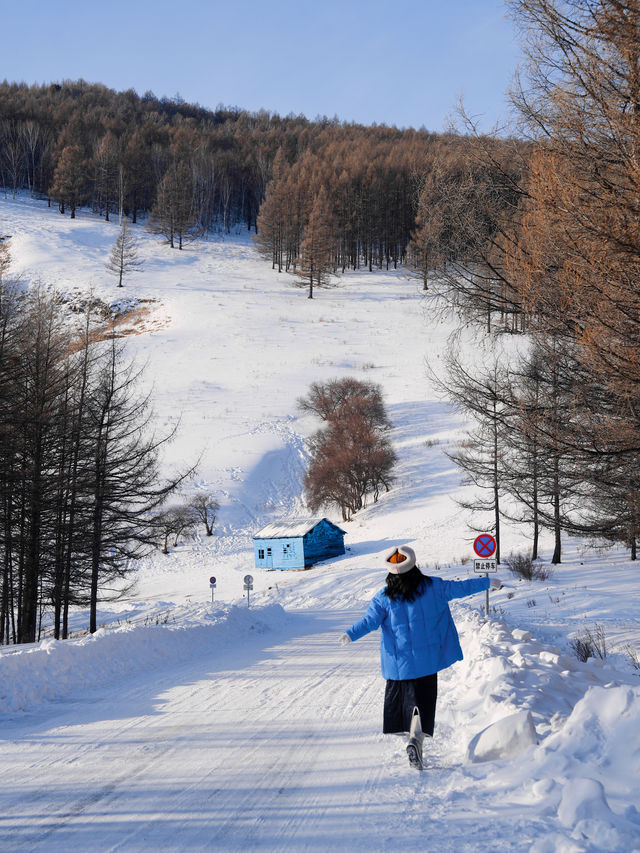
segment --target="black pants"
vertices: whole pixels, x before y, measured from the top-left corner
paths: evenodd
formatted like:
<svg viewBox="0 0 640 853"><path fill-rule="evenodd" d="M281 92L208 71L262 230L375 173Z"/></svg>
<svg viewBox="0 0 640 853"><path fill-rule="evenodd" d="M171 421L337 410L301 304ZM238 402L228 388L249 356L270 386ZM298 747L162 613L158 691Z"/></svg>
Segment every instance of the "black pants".
<svg viewBox="0 0 640 853"><path fill-rule="evenodd" d="M437 693L437 672L417 679L399 680L387 680L384 703L383 734L396 734L410 731L411 719L414 707L419 707L422 731L429 736L433 736Z"/></svg>

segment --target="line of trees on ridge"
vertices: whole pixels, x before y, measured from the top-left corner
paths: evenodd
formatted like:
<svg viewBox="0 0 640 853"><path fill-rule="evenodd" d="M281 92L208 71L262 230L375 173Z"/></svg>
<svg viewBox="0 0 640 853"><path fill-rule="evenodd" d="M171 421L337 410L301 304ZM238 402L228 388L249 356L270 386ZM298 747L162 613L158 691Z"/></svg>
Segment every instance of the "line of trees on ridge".
<svg viewBox="0 0 640 853"><path fill-rule="evenodd" d="M416 222L422 188L435 166L456 182L461 175L461 158L467 158L465 140L452 133L441 134L383 126L367 127L325 119L310 121L300 116L280 116L221 107L213 111L175 99L157 98L151 93L119 92L83 81L37 86L5 82L0 85L0 183L8 195L24 190L58 205L61 212L74 217L79 206L87 205L108 220L115 215L137 222L141 217L173 247L181 248L186 240L217 230L226 233L238 225L257 232L258 246L276 269L294 272L310 293L347 269L388 269L408 262L407 248Z"/></svg>

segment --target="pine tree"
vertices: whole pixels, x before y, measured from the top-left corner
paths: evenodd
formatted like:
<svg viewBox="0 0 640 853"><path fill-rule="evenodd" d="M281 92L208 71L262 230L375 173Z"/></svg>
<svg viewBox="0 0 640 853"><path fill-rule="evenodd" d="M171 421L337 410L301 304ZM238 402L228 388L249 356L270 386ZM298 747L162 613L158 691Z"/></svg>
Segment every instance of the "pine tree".
<svg viewBox="0 0 640 853"><path fill-rule="evenodd" d="M118 276L118 287L122 287L124 275L141 269L143 265L143 261L139 258L136 241L133 235L129 232L127 220L123 219L121 230L112 249L111 255L106 267L108 271L114 275Z"/></svg>

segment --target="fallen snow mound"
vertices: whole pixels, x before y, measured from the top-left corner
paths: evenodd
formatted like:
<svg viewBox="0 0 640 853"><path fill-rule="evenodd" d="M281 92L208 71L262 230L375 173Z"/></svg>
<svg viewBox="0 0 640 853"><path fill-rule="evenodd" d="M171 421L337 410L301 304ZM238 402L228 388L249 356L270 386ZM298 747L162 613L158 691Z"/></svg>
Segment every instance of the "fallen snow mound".
<svg viewBox="0 0 640 853"><path fill-rule="evenodd" d="M531 712L527 711L522 711L507 716L489 726L479 733L471 740L467 752L467 760L474 762L490 761L499 759L514 758L530 746L538 742Z"/></svg>

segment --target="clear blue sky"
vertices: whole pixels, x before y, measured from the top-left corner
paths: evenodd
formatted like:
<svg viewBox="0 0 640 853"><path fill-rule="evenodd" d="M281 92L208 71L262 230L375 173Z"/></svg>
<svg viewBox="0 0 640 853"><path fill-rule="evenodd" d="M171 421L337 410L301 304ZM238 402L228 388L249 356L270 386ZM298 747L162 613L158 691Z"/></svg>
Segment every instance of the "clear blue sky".
<svg viewBox="0 0 640 853"><path fill-rule="evenodd" d="M38 83L82 78L118 89L152 90L157 96L176 96L212 108L221 103L255 111L262 108L282 115L302 113L311 119L321 115L369 124L374 122L441 130L461 94L470 113L481 116L484 130L507 116L505 91L518 60L518 47L502 0L225 0L110 0L25 0L3 7L2 72L8 80Z"/></svg>

